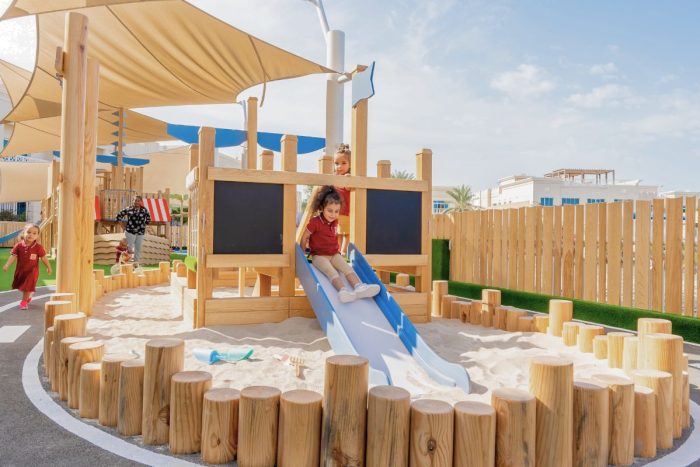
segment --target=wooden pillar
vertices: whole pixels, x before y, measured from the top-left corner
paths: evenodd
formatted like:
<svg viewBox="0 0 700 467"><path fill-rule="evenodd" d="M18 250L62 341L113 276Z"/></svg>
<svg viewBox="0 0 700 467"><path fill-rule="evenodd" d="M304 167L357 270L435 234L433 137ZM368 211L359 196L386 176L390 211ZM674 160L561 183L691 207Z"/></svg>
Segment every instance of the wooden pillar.
<svg viewBox="0 0 700 467"><path fill-rule="evenodd" d="M634 336L633 334L625 332L611 332L607 334L608 348L608 364L610 368L623 368L623 354L625 338Z"/></svg>
<svg viewBox="0 0 700 467"><path fill-rule="evenodd" d="M634 460L634 383L627 378L613 375L594 375L593 379L597 382L607 385L609 389L610 406L610 444L608 462L615 465L630 465Z"/></svg>
<svg viewBox="0 0 700 467"><path fill-rule="evenodd" d="M175 338L150 339L146 344L145 351L143 407L142 421L143 439L144 444L165 444L169 438L170 382L172 375L183 370L184 364L184 340Z"/></svg>
<svg viewBox="0 0 700 467"><path fill-rule="evenodd" d="M495 460L496 413L491 405L477 402L463 401L455 404L454 409L455 413L454 430L454 467L494 467Z"/></svg>
<svg viewBox="0 0 700 467"><path fill-rule="evenodd" d="M82 418L97 419L99 414L99 387L101 372L101 362L85 363L80 370L79 397L79 416Z"/></svg>
<svg viewBox="0 0 700 467"><path fill-rule="evenodd" d="M319 466L320 452L322 410L323 396L317 392L306 390L291 390L282 394L280 399L279 430L277 453L277 467L305 466Z"/></svg>
<svg viewBox="0 0 700 467"><path fill-rule="evenodd" d="M80 226L82 200L83 170L85 163L84 145L85 133L85 103L86 99L88 18L73 11L66 14L62 69L57 71L63 74L62 91L60 185L56 274L56 291L79 293L80 273L81 268L80 251L82 229L75 229Z"/></svg>
<svg viewBox="0 0 700 467"><path fill-rule="evenodd" d="M296 185L286 183L283 187L283 238L282 253L289 256L289 267L282 268L279 281L279 297L293 297L295 293L296 263L295 257L296 253ZM284 135L281 140L281 156L282 160L281 164L283 172L296 172L297 168L297 151L298 137L291 135Z"/></svg>
<svg viewBox="0 0 700 467"><path fill-rule="evenodd" d="M655 420L656 430L656 446L660 449L670 449L673 445L673 381L672 376L669 372L654 370L641 370L637 369L632 375L635 384L649 388L653 390L655 394L656 408L656 416Z"/></svg>
<svg viewBox="0 0 700 467"><path fill-rule="evenodd" d="M182 371L173 375L171 381L170 419L169 440L170 453L178 454L187 454L199 452L201 448L202 418L203 401L204 395L212 386L212 376L209 372L201 371Z"/></svg>
<svg viewBox="0 0 700 467"><path fill-rule="evenodd" d="M256 158L258 143L257 144L258 112L258 101L257 97L249 97L247 100L247 105L246 109L247 113L247 140L246 152L247 158L247 164L245 168L252 170L256 170ZM202 167L201 160L200 161L200 167Z"/></svg>
<svg viewBox="0 0 700 467"><path fill-rule="evenodd" d="M50 370L51 366L50 364L51 360L51 349L53 340L54 330L53 325L46 328L44 335L44 339L43 364L45 374L50 382L51 376Z"/></svg>
<svg viewBox="0 0 700 467"><path fill-rule="evenodd" d="M203 461L212 464L220 464L233 461L237 451L237 440L240 391L230 388L215 388L205 392L204 397L202 419L202 438L201 453Z"/></svg>
<svg viewBox="0 0 700 467"><path fill-rule="evenodd" d="M549 316L541 315L535 315L533 318L533 331L541 333L546 333L549 325Z"/></svg>
<svg viewBox="0 0 700 467"><path fill-rule="evenodd" d="M608 339L607 335L599 335L594 337L593 342L593 350L595 358L600 359L607 359L608 353Z"/></svg>
<svg viewBox="0 0 700 467"><path fill-rule="evenodd" d="M451 467L453 461L454 453L454 410L451 405L443 401L425 399L421 399L411 403L410 440L410 451L409 462L411 466Z"/></svg>
<svg viewBox="0 0 700 467"><path fill-rule="evenodd" d="M573 303L568 300L551 299L549 303L549 327L548 334L560 337L562 336L563 323L573 319Z"/></svg>
<svg viewBox="0 0 700 467"><path fill-rule="evenodd" d="M460 320L464 323L468 323L470 322L472 303L470 302L461 302L461 300L458 304L458 315Z"/></svg>
<svg viewBox="0 0 700 467"><path fill-rule="evenodd" d="M366 411L367 405L369 367L367 358L350 355L336 355L326 358L324 390L324 406L321 451L321 464L326 465L335 465L336 459L343 459L342 463L361 465L365 458Z"/></svg>
<svg viewBox="0 0 700 467"><path fill-rule="evenodd" d="M634 393L635 400L634 403L634 454L636 457L651 458L656 456L656 412L655 395L653 390L647 387L641 386L635 386Z"/></svg>
<svg viewBox="0 0 700 467"><path fill-rule="evenodd" d="M258 166L259 170L265 170L270 171L274 170L274 152L266 149L261 152L259 156L259 161Z"/></svg>
<svg viewBox="0 0 700 467"><path fill-rule="evenodd" d="M451 313L450 311L451 307L451 303L458 299L453 295L446 294L442 296L440 303L440 312L439 316L446 318L450 318ZM480 306L479 309L480 311Z"/></svg>
<svg viewBox="0 0 700 467"><path fill-rule="evenodd" d="M421 217L422 221L421 230L421 254L427 257L427 262L425 266L417 267L417 272L415 282L415 286L416 292L423 292L428 294L428 303L430 303L430 286L432 279L432 241L430 233L430 221L432 214L432 151L429 149L423 149L416 154L416 179L428 182L427 190L421 193ZM430 319L430 311L426 309L426 317L429 322Z"/></svg>
<svg viewBox="0 0 700 467"><path fill-rule="evenodd" d="M580 351L586 353L593 353L593 340L596 336L601 335L605 332L602 326L588 325L582 324L579 326L578 337L578 346Z"/></svg>
<svg viewBox="0 0 700 467"><path fill-rule="evenodd" d="M518 320L518 329L517 327L518 332L532 332L533 328L533 318L528 316L524 316L526 317L519 317Z"/></svg>
<svg viewBox="0 0 700 467"><path fill-rule="evenodd" d="M666 319L654 318L639 318L637 322L638 340L637 367L639 368L643 359L644 345L643 340L645 335L654 333L671 334L672 332L672 322Z"/></svg>
<svg viewBox="0 0 700 467"><path fill-rule="evenodd" d="M623 363L622 367L627 375L631 377L633 371L637 369L638 339L636 336L628 336L624 338L623 347Z"/></svg>
<svg viewBox="0 0 700 467"><path fill-rule="evenodd" d="M197 205L196 200L192 200L196 193L192 190L188 190L189 200L189 204L186 246L187 244L188 254L194 256L196 255L196 246L193 244L196 237L196 230L198 223L198 217L195 209ZM189 168L190 172L198 166L199 154L199 148L198 144L193 144L189 146ZM197 174L199 179L201 175Z"/></svg>
<svg viewBox="0 0 700 467"><path fill-rule="evenodd" d="M206 301L211 299L213 294L213 274L212 269L208 268L206 262L206 256L213 253L213 236L214 214L213 210L214 200L214 182L208 179L208 168L214 165L215 141L215 128L201 127L199 133L199 157L198 161L199 177L197 198L198 222L197 248L196 252L197 262L196 280L197 298L196 320L195 327L199 328L204 326L206 322ZM251 126L250 108L255 108L253 120L256 120L257 111L256 98L248 98L249 114L248 118L249 128L248 138L250 144L251 138L250 128L253 128L255 139L252 140L257 142L257 121ZM252 158L253 168L255 163L255 151L253 150L249 155L249 163Z"/></svg>
<svg viewBox="0 0 700 467"><path fill-rule="evenodd" d="M481 312L482 304L480 300L473 300L470 304L470 308L469 323L473 325L481 325ZM447 312L444 318L449 318L451 313ZM449 310L449 308L443 308L443 310Z"/></svg>
<svg viewBox="0 0 700 467"><path fill-rule="evenodd" d="M69 346L67 355L68 361L68 377L67 379L68 395L67 399L69 407L75 409L79 408L80 382L80 373L82 365L88 363L99 362L102 358L104 351L104 343L95 341L86 341L84 342L76 343Z"/></svg>
<svg viewBox="0 0 700 467"><path fill-rule="evenodd" d="M573 429L574 437L573 466L608 466L609 441L609 391L606 385L590 380L575 380L573 388Z"/></svg>
<svg viewBox="0 0 700 467"><path fill-rule="evenodd" d="M519 318L527 316L527 312L524 310L520 310L508 309L506 313L506 330L509 332L517 332L518 328L518 322Z"/></svg>
<svg viewBox="0 0 700 467"><path fill-rule="evenodd" d="M44 303L44 330L46 331L48 327L53 326L55 317L59 315L74 313L76 312L75 304L72 301L63 301L65 300L57 301L52 300Z"/></svg>
<svg viewBox="0 0 700 467"><path fill-rule="evenodd" d="M441 309L441 304L443 296L448 295L448 281L444 280L434 280L433 283L433 290L431 303L432 303L431 313L433 317L438 317L442 316Z"/></svg>
<svg viewBox="0 0 700 467"><path fill-rule="evenodd" d="M103 355L102 362L100 392L99 423L104 426L117 427L118 417L119 388L122 362L130 360L136 359L137 355L129 353L115 353Z"/></svg>
<svg viewBox="0 0 700 467"><path fill-rule="evenodd" d="M318 172L322 174L333 174L333 157L325 154L318 159Z"/></svg>
<svg viewBox="0 0 700 467"><path fill-rule="evenodd" d="M61 378L60 373L61 363L60 344L63 339L67 337L81 336L85 336L86 324L86 316L82 313L72 313L56 316L54 319L54 345L52 349L52 360L54 379L52 382L52 389L55 382L56 388L60 394L60 384Z"/></svg>
<svg viewBox="0 0 700 467"><path fill-rule="evenodd" d="M118 128L116 153L117 160L117 164L113 166L114 180L114 189L123 190L126 188L125 183L125 172L123 163L124 145L124 130L125 126L124 109L120 108L118 111Z"/></svg>
<svg viewBox="0 0 700 467"><path fill-rule="evenodd" d="M59 358L58 369L58 391L60 400L68 401L69 391L69 357L68 355L69 347L74 344L84 342L91 341L93 337L87 336L72 336L63 338L59 343L59 349L58 354Z"/></svg>
<svg viewBox="0 0 700 467"><path fill-rule="evenodd" d="M562 340L565 346L569 346L569 347L577 345L577 340L579 329L579 323L573 322L564 322L562 330Z"/></svg>
<svg viewBox="0 0 700 467"><path fill-rule="evenodd" d="M81 216L78 228L82 230L80 236L81 240L80 247L80 279L78 293L78 309L88 316L92 315L92 307L95 300L92 277L94 250L94 237L95 215L94 205L95 193L95 174L98 117L99 81L99 61L88 57L87 62L84 146L84 162L82 184L82 194Z"/></svg>
<svg viewBox="0 0 700 467"><path fill-rule="evenodd" d="M496 465L501 466L523 467L534 466L536 457L536 404L534 396L526 391L510 388L498 388L492 391L492 400L491 404L494 408L496 413Z"/></svg>
<svg viewBox="0 0 700 467"><path fill-rule="evenodd" d="M121 367L118 388L117 431L124 436L128 436L141 435L142 429L143 395L144 373L144 361L140 359L130 359L121 363Z"/></svg>
<svg viewBox="0 0 700 467"><path fill-rule="evenodd" d="M410 393L401 387L381 385L371 388L369 392L367 426L367 467L381 467L391 465L404 467L408 465L410 418Z"/></svg>
<svg viewBox="0 0 700 467"><path fill-rule="evenodd" d="M160 278L160 282L165 283L170 283L170 277L171 273L170 269L170 262L168 261L162 261L160 262L159 263L159 268L161 276Z"/></svg>
<svg viewBox="0 0 700 467"><path fill-rule="evenodd" d="M276 388L265 386L250 386L243 389L240 394L240 406L238 436L238 455L237 459L239 467L258 466L262 467L266 466L273 467L276 461L278 426L278 418L281 392Z"/></svg>
<svg viewBox="0 0 700 467"><path fill-rule="evenodd" d="M363 99L354 106L352 112L351 161L351 176L367 176L367 118L368 104L367 99ZM350 240L359 250L364 252L366 249L366 225L367 189L353 189L351 193L350 234Z"/></svg>
<svg viewBox="0 0 700 467"><path fill-rule="evenodd" d="M376 166L377 174L377 178L391 178L391 161L387 160L378 160ZM385 284L389 284L390 280L390 275L389 271L380 271L376 271L380 280ZM444 293L447 293L447 281L443 281L445 282L444 289ZM431 314L436 317L435 310L431 308ZM433 282L433 288L436 286Z"/></svg>

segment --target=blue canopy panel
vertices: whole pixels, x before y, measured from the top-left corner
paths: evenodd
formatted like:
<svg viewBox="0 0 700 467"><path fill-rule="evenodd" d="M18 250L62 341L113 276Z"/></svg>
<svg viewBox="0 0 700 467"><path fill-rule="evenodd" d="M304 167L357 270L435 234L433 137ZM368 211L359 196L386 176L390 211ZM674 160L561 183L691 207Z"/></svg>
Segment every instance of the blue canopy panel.
<svg viewBox="0 0 700 467"><path fill-rule="evenodd" d="M139 166L143 166L148 164L151 162L147 159L138 158L130 157L123 157L122 161L124 165ZM102 163L107 163L116 166L117 164L117 157L114 155L97 155L96 161ZM52 151L54 157L60 158L60 151Z"/></svg>
<svg viewBox="0 0 700 467"><path fill-rule="evenodd" d="M215 147L223 147L240 146L246 139L246 131L231 129L216 128ZM168 134L189 144L198 144L198 137L199 127L195 126L183 125L167 124L167 130ZM323 138L304 136L298 136L298 154L307 154L321 149L325 147L325 139ZM264 148L277 152L281 152L281 139L283 135L278 133L258 132L258 144Z"/></svg>

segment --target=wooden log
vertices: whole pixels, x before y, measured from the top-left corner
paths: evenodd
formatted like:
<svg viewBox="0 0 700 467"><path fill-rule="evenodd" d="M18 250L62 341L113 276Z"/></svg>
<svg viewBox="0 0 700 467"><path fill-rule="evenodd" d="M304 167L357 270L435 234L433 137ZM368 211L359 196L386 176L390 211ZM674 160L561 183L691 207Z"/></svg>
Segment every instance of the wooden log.
<svg viewBox="0 0 700 467"><path fill-rule="evenodd" d="M317 392L306 390L291 390L282 394L280 399L279 427L277 453L277 467L304 466L318 466L320 458L321 424L322 420L322 406L323 396ZM366 465L370 465L369 456Z"/></svg>
<svg viewBox="0 0 700 467"><path fill-rule="evenodd" d="M560 337L562 336L563 324L565 322L571 321L573 318L573 304L570 300L552 299L549 303L549 323L548 334Z"/></svg>
<svg viewBox="0 0 700 467"><path fill-rule="evenodd" d="M230 388L215 388L206 392L204 396L202 422L202 440L201 453L203 461L212 464L220 464L233 461L237 451L238 435L238 422L240 391Z"/></svg>
<svg viewBox="0 0 700 467"><path fill-rule="evenodd" d="M143 395L144 371L144 361L141 359L131 359L126 361L121 362L121 367L118 388L117 431L124 436L131 436L140 435L142 431Z"/></svg>
<svg viewBox="0 0 700 467"><path fill-rule="evenodd" d="M533 326L533 317L526 316L524 317L519 317L518 320L518 326L517 330L520 332L532 332Z"/></svg>
<svg viewBox="0 0 700 467"><path fill-rule="evenodd" d="M113 291L113 285L112 277L110 276L105 276L103 279L103 290L105 294Z"/></svg>
<svg viewBox="0 0 700 467"><path fill-rule="evenodd" d="M481 313L481 325L485 327L492 327L494 319L495 311L495 305L488 304L482 302Z"/></svg>
<svg viewBox="0 0 700 467"><path fill-rule="evenodd" d="M160 270L154 269L150 269L144 271L148 285L150 286L154 286L159 284L160 282L160 277L161 275Z"/></svg>
<svg viewBox="0 0 700 467"><path fill-rule="evenodd" d="M529 389L536 399L536 466L566 466L571 465L572 459L573 389L573 361L563 358L542 356L533 358L530 365Z"/></svg>
<svg viewBox="0 0 700 467"><path fill-rule="evenodd" d="M481 301L473 300L471 303L470 308L469 323L473 325L481 325L481 305L482 305Z"/></svg>
<svg viewBox="0 0 700 467"><path fill-rule="evenodd" d="M608 351L607 349L608 357L608 366L611 368L623 368L623 361L624 339L627 337L633 337L633 334L626 332L610 332L607 334L608 340Z"/></svg>
<svg viewBox="0 0 700 467"><path fill-rule="evenodd" d="M44 333L44 339L43 364L44 370L47 377L50 381L52 376L50 373L51 363L51 345L53 341L54 329L53 325L47 328Z"/></svg>
<svg viewBox="0 0 700 467"><path fill-rule="evenodd" d="M80 386L80 374L83 364L89 363L98 362L102 359L104 351L104 343L90 340L73 344L68 347L67 352L67 358L68 362L67 367L67 387L68 391L67 395L68 407L75 409L79 408Z"/></svg>
<svg viewBox="0 0 700 467"><path fill-rule="evenodd" d="M183 263L179 263L175 268L176 272L176 276L179 278L186 278L187 276L187 266Z"/></svg>
<svg viewBox="0 0 700 467"><path fill-rule="evenodd" d="M495 463L496 411L491 405L477 402L461 401L454 405L454 467L493 467Z"/></svg>
<svg viewBox="0 0 700 467"><path fill-rule="evenodd" d="M637 363L637 367L641 369L641 363L644 359L643 354L644 350L643 337L648 334L672 334L672 322L666 319L656 318L639 318L637 321L637 330L639 342L638 341Z"/></svg>
<svg viewBox="0 0 700 467"><path fill-rule="evenodd" d="M631 465L634 460L634 382L628 378L612 375L599 374L593 376L594 381L607 385L609 389L610 406L610 437L608 463L615 465Z"/></svg>
<svg viewBox="0 0 700 467"><path fill-rule="evenodd" d="M59 315L75 313L75 306L74 302L67 300L63 300L59 301L49 301L44 304L44 332L49 327L54 325L54 320L55 316Z"/></svg>
<svg viewBox="0 0 700 467"><path fill-rule="evenodd" d="M652 458L656 456L656 410L655 395L653 390L644 386L635 386L634 391L634 456L645 458Z"/></svg>
<svg viewBox="0 0 700 467"><path fill-rule="evenodd" d="M121 367L122 362L130 360L136 359L138 355L127 353L111 353L103 356L102 361L100 392L99 423L104 426L116 427L118 420L118 402Z"/></svg>
<svg viewBox="0 0 700 467"><path fill-rule="evenodd" d="M526 391L510 388L498 388L492 391L492 404L496 413L496 466L526 467L535 465L536 443L536 402L534 396Z"/></svg>
<svg viewBox="0 0 700 467"><path fill-rule="evenodd" d="M125 279L126 275L119 273L118 274L114 274L111 276L112 280L112 290L115 291L120 290L126 287Z"/></svg>
<svg viewBox="0 0 700 467"><path fill-rule="evenodd" d="M172 375L183 370L184 364L184 340L175 338L160 338L150 340L146 343L145 352L142 427L144 443L151 445L164 444L168 441L169 433L170 382Z"/></svg>
<svg viewBox="0 0 700 467"><path fill-rule="evenodd" d="M497 306L495 311L494 326L498 329L502 330L506 330L507 320L507 313L508 309L500 306Z"/></svg>
<svg viewBox="0 0 700 467"><path fill-rule="evenodd" d="M101 370L101 362L85 363L80 370L79 395L79 416L82 418L97 419L99 414L99 390Z"/></svg>
<svg viewBox="0 0 700 467"><path fill-rule="evenodd" d="M482 302L491 305L497 306L501 305L501 291L496 289L482 289Z"/></svg>
<svg viewBox="0 0 700 467"><path fill-rule="evenodd" d="M463 323L467 323L470 321L471 309L472 305L471 302L459 302L458 309L459 314L459 318Z"/></svg>
<svg viewBox="0 0 700 467"><path fill-rule="evenodd" d="M240 394L239 422L238 435L238 456L237 460L240 467L255 466L266 466L273 467L277 458L276 453L278 429L278 417L280 401L280 391L276 388L264 386L251 386L243 389Z"/></svg>
<svg viewBox="0 0 700 467"><path fill-rule="evenodd" d="M332 465L340 459L345 463L362 465L365 457L366 408L367 406L369 366L366 358L348 355L336 355L326 359L325 369L323 422L321 450L321 463L325 465Z"/></svg>
<svg viewBox="0 0 700 467"><path fill-rule="evenodd" d="M103 278L105 277L104 270L100 269L93 269L93 276L95 280L102 282Z"/></svg>
<svg viewBox="0 0 700 467"><path fill-rule="evenodd" d="M660 449L670 449L673 445L673 380L671 374L663 371L643 369L638 369L633 372L632 376L636 385L647 387L653 390L655 394L656 411L655 427L656 437L656 446Z"/></svg>
<svg viewBox="0 0 700 467"><path fill-rule="evenodd" d="M170 283L170 279L171 271L170 262L168 261L161 261L160 263L159 261L160 278L160 282L165 283Z"/></svg>
<svg viewBox="0 0 700 467"><path fill-rule="evenodd" d="M171 381L169 447L171 452L175 454L189 454L199 452L201 448L202 418L203 401L204 395L212 386L212 376L209 372L201 371L183 371L173 374Z"/></svg>
<svg viewBox="0 0 700 467"><path fill-rule="evenodd" d="M441 466L448 467L452 465L454 454L453 444L454 422L454 410L451 405L443 401L425 399L421 399L411 403L410 428L410 446L409 465L417 467L437 467Z"/></svg>
<svg viewBox="0 0 700 467"><path fill-rule="evenodd" d="M644 348L641 369L652 369L669 372L672 376L673 380L673 435L675 439L682 435L682 395L683 391L682 382L683 360L683 341L682 337L670 334L660 334L647 334L643 336L642 341Z"/></svg>
<svg viewBox="0 0 700 467"><path fill-rule="evenodd" d="M682 374L683 394L682 395L682 428L684 429L690 426L690 409L689 405L690 401L690 395L689 376L687 371L683 371Z"/></svg>
<svg viewBox="0 0 700 467"><path fill-rule="evenodd" d="M579 323L571 322L564 322L562 330L562 340L565 346L569 346L569 347L577 345L577 340L579 329Z"/></svg>
<svg viewBox="0 0 700 467"><path fill-rule="evenodd" d="M454 319L459 319L459 306L461 302L462 304L462 300L456 300L452 302L451 302L450 306L449 313L445 318Z"/></svg>
<svg viewBox="0 0 700 467"><path fill-rule="evenodd" d="M506 315L506 330L509 332L517 332L518 328L518 322L519 318L527 316L527 312L523 310L518 310L508 309Z"/></svg>
<svg viewBox="0 0 700 467"><path fill-rule="evenodd" d="M604 330L602 326L580 324L579 327L577 342L580 351L586 353L593 353L593 341L594 337L600 335L604 334Z"/></svg>
<svg viewBox="0 0 700 467"><path fill-rule="evenodd" d="M457 297L453 295L445 294L442 298L440 309L440 316L444 318L450 318L451 303L457 299Z"/></svg>
<svg viewBox="0 0 700 467"><path fill-rule="evenodd" d="M448 281L444 280L434 280L433 282L431 315L437 317L442 317L441 309L441 305L443 296L448 294Z"/></svg>
<svg viewBox="0 0 700 467"><path fill-rule="evenodd" d="M608 340L607 335L599 335L594 337L593 342L593 350L595 358L600 359L607 359L608 353Z"/></svg>
<svg viewBox="0 0 700 467"><path fill-rule="evenodd" d="M77 301L76 294L72 292L55 292L50 295L49 301L70 301L73 305L72 310L69 312L74 313L78 312Z"/></svg>
<svg viewBox="0 0 700 467"><path fill-rule="evenodd" d="M134 263L128 263L120 265L120 271L122 283L122 288L132 288L135 286L134 281Z"/></svg>
<svg viewBox="0 0 700 467"><path fill-rule="evenodd" d="M407 274L403 273L399 273L397 274L396 275L396 285L402 287L406 287L410 285L410 276Z"/></svg>
<svg viewBox="0 0 700 467"><path fill-rule="evenodd" d="M58 388L59 400L68 401L68 381L69 377L68 358L68 349L73 344L92 340L92 337L86 336L73 336L63 338L59 344L58 355L58 365L57 370Z"/></svg>
<svg viewBox="0 0 700 467"><path fill-rule="evenodd" d="M588 379L574 380L573 391L573 431L574 435L573 446L573 466L599 466L603 467L608 465L609 441L609 391L606 385Z"/></svg>
<svg viewBox="0 0 700 467"><path fill-rule="evenodd" d="M148 286L148 279L145 274L141 274L137 275L138 286L140 287L144 287Z"/></svg>
<svg viewBox="0 0 700 467"><path fill-rule="evenodd" d="M367 442L367 450L366 463L367 467L380 467L389 465L402 466L408 466L410 415L410 393L402 388L394 386L376 386L369 390L368 399ZM318 465L317 461L314 465Z"/></svg>
<svg viewBox="0 0 700 467"><path fill-rule="evenodd" d="M623 349L623 363L622 367L624 371L627 375L631 377L632 373L637 369L638 345L638 338L635 336L628 336L624 338Z"/></svg>
<svg viewBox="0 0 700 467"><path fill-rule="evenodd" d="M534 318L533 328L535 332L543 333L547 333L547 331L549 324L549 316L543 315L535 315Z"/></svg>
<svg viewBox="0 0 700 467"><path fill-rule="evenodd" d="M186 272L187 272L187 288L190 289L196 289L196 272L188 268Z"/></svg>

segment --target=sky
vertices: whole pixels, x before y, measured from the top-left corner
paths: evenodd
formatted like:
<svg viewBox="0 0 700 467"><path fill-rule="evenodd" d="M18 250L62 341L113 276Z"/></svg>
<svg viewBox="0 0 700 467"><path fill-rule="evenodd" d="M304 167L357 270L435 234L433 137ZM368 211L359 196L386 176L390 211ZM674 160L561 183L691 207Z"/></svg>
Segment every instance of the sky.
<svg viewBox="0 0 700 467"><path fill-rule="evenodd" d="M476 190L496 185L498 179L515 174L541 175L556 168L590 168L615 169L618 180L641 179L644 184L662 185L662 191L679 190L700 191L700 63L698 59L700 2L689 0L662 2L647 0L582 0L578 1L490 0L328 0L324 2L330 28L346 32L346 70L376 61L375 80L376 95L369 102L369 168L372 175L377 160L391 159L393 169L415 172L415 153L423 147L433 150L433 184L438 185L469 185ZM251 34L321 64L325 63L325 45L314 6L304 0L193 0L193 4ZM259 130L316 136L324 136L325 77L315 76L268 84L264 105L259 112ZM147 114L175 123L241 128L244 122L239 105L221 105L177 108L144 109ZM13 20L0 23L0 58L28 67L33 66L32 22ZM319 153L301 157L300 170L314 171ZM346 88L345 141L350 141L350 88ZM262 95L261 86L245 91L239 98Z"/></svg>

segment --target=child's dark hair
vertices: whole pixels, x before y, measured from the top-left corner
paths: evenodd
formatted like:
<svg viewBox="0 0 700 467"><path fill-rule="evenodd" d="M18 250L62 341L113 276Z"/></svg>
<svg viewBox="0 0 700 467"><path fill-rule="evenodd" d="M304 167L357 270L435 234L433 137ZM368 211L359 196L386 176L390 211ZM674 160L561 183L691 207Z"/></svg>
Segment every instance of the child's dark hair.
<svg viewBox="0 0 700 467"><path fill-rule="evenodd" d="M336 155L343 155L349 158L351 156L351 152L350 147L348 144L340 143L338 148L336 152Z"/></svg>
<svg viewBox="0 0 700 467"><path fill-rule="evenodd" d="M328 204L338 204L342 206L343 202L341 195L338 192L333 186L323 186L318 192L316 196L313 201L312 206L314 212L320 211L324 209Z"/></svg>

